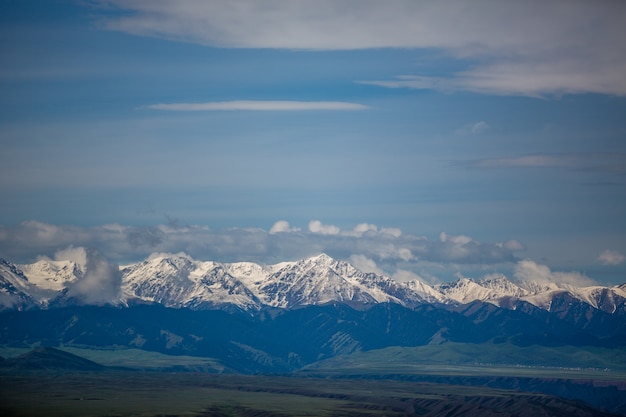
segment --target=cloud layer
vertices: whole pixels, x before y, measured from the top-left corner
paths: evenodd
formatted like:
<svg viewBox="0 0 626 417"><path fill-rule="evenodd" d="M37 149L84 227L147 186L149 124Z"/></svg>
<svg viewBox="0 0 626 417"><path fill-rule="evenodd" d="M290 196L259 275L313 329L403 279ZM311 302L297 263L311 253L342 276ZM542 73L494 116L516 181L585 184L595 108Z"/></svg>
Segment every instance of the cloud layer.
<svg viewBox="0 0 626 417"><path fill-rule="evenodd" d="M78 246L94 248L108 259L116 263L137 261L154 252L184 252L196 258L228 262L245 260L269 263L298 259L324 252L332 256L344 259L354 256L364 264L366 259L380 263L382 267L394 272L402 264L406 270L411 265L423 263L462 264L482 264L491 265L517 262L516 253L524 249L520 242L514 241L490 243L477 241L467 236L442 233L438 240L402 233L401 229L380 227L367 223L358 224L351 229L343 230L338 226L311 219L306 230L290 225L286 220L278 220L268 231L257 228L231 228L214 230L203 226L189 225L183 226L175 224L139 227L132 227L114 224L93 227L61 226L34 221L27 221L14 226L0 226L0 253L10 261L29 262L41 255L52 257L65 247ZM81 264L89 264L84 253L72 250L68 253L74 258L82 254L83 258L77 260Z"/></svg>
<svg viewBox="0 0 626 417"><path fill-rule="evenodd" d="M589 152L587 153L580 152L576 153L542 153L509 157L481 159L466 163L467 166L477 168L558 168L578 170L606 172L620 174L626 173L626 154L618 152L607 153L595 152Z"/></svg>
<svg viewBox="0 0 626 417"><path fill-rule="evenodd" d="M583 286L597 285L596 281L582 273L552 271L549 267L531 260L517 257L526 249L518 240L492 243L480 242L466 235L454 235L442 232L437 240L403 233L396 228L382 228L365 222L347 230L316 220L310 221L308 231L294 227L284 220L279 220L268 230L235 228L215 230L202 226L183 226L175 224L141 227L106 225L94 227L59 226L33 221L25 222L12 227L0 226L0 254L9 261L27 263L42 256L59 260L72 260L80 266L84 276L72 286L68 294L90 304L100 304L116 300L119 295L120 278L117 263L139 261L155 253L185 253L197 259L225 262L252 261L268 264L299 259L324 252L334 257L347 260L360 270L389 276L400 281L417 280L432 284L451 279L465 271L472 271L476 277L504 269L512 272L512 277L520 281L547 284ZM599 261L607 265L617 265L624 262L624 256L617 252L606 250L599 255Z"/></svg>
<svg viewBox="0 0 626 417"><path fill-rule="evenodd" d="M271 100L267 101L256 100L241 101L208 102L198 103L183 103L153 104L144 107L149 109L169 111L182 111L186 112L193 111L335 111L358 110L364 110L369 107L357 103L334 101L291 101Z"/></svg>
<svg viewBox="0 0 626 417"><path fill-rule="evenodd" d="M306 0L295 2L287 0L270 0L262 2L251 0L175 1L101 0L99 10L123 11L100 18L99 24L104 28L144 36L150 36L225 48L284 48L298 50L338 50L380 48L438 49L448 56L466 63L466 68L445 77L429 74L396 74L396 78L388 80L365 80L370 84L395 88L433 89L446 91L467 90L481 93L541 96L546 94L595 93L626 95L626 85L622 79L626 69L626 43L618 41L626 37L626 3L615 1L593 1L573 0L506 2L489 0L467 1L455 0L443 2L430 1L394 0L383 2L375 0Z"/></svg>

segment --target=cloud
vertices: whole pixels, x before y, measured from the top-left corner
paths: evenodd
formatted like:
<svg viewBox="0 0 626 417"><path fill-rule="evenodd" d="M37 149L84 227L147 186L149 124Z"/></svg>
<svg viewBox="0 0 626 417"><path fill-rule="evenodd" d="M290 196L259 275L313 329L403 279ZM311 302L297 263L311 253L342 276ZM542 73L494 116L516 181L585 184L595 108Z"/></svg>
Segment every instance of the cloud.
<svg viewBox="0 0 626 417"><path fill-rule="evenodd" d="M469 129L471 134L478 134L483 132L489 129L490 127L487 123L483 121L479 121L471 125L470 129Z"/></svg>
<svg viewBox="0 0 626 417"><path fill-rule="evenodd" d="M414 272L410 271L407 271L403 269L399 269L390 277L400 282L417 281L427 283L428 283L426 280L419 275Z"/></svg>
<svg viewBox="0 0 626 417"><path fill-rule="evenodd" d="M250 261L268 264L299 259L324 252L338 259L349 259L354 255L363 256L356 259L366 266L366 258L375 263L377 268L385 271L410 270L428 277L424 267L430 271L447 271L460 265L489 265L514 264L518 260L515 255L523 245L513 240L502 243L479 242L468 236L443 233L435 240L413 235L394 228L384 228L368 223L362 223L344 231L337 226L311 219L306 230L295 227L285 220L279 220L268 230L257 228L232 228L214 229L199 225L165 224L138 228L116 224L88 227L49 224L31 221L12 226L0 226L0 255L11 262L26 263L32 262L39 256L70 258L92 270L105 271L107 267L89 263L89 252L73 248L83 247L94 248L98 255L118 264L137 262L155 252L172 253L184 252L197 259L225 262ZM88 287L96 282L87 280L82 286ZM83 294L79 286L76 294Z"/></svg>
<svg viewBox="0 0 626 417"><path fill-rule="evenodd" d="M192 103L153 104L142 107L148 109L170 111L188 112L201 111L345 111L364 110L369 108L364 105L356 103L335 101L282 101L278 100L268 101L249 101L235 101Z"/></svg>
<svg viewBox="0 0 626 417"><path fill-rule="evenodd" d="M288 222L284 220L279 220L270 228L269 233L270 234L282 233L299 232L301 229L293 227L290 226L289 222Z"/></svg>
<svg viewBox="0 0 626 417"><path fill-rule="evenodd" d="M381 228L380 231L381 234L384 234L392 236L396 238L398 238L403 235L401 229L397 228L392 228L386 227L388 228Z"/></svg>
<svg viewBox="0 0 626 417"><path fill-rule="evenodd" d="M165 236L164 232L157 227L147 226L145 227L135 227L124 230L127 240L131 246L136 247L146 246L149 247L155 247L162 243Z"/></svg>
<svg viewBox="0 0 626 417"><path fill-rule="evenodd" d="M525 155L520 156L482 159L466 162L466 166L476 168L496 169L497 168L557 168L590 171L607 172L621 174L626 173L626 154L617 152L611 153L592 152L588 153L581 152L577 153L548 153Z"/></svg>
<svg viewBox="0 0 626 417"><path fill-rule="evenodd" d="M339 227L332 225L326 225L322 223L318 220L311 220L308 225L308 228L311 233L326 235L338 235L341 230Z"/></svg>
<svg viewBox="0 0 626 417"><path fill-rule="evenodd" d="M353 228L353 230L349 231L344 231L343 234L347 236L351 236L360 237L367 233L376 233L378 232L378 228L376 225L372 224L364 223L360 223Z"/></svg>
<svg viewBox="0 0 626 417"><path fill-rule="evenodd" d="M87 263L87 250L82 247L78 247L70 246L66 248L56 251L54 255L54 259L58 261L65 260L73 262L79 266L84 273Z"/></svg>
<svg viewBox="0 0 626 417"><path fill-rule="evenodd" d="M514 276L519 280L525 282L534 282L542 284L548 284L553 283L559 286L570 285L580 287L598 285L595 281L585 275L578 272L552 272L549 267L544 265L538 264L531 260L527 259L518 262L515 267Z"/></svg>
<svg viewBox="0 0 626 417"><path fill-rule="evenodd" d="M349 259L351 264L357 269L363 272L368 273L374 273L380 275L387 275L384 271L377 266L375 261L369 258L364 255L351 255Z"/></svg>
<svg viewBox="0 0 626 417"><path fill-rule="evenodd" d="M598 260L603 264L612 266L622 264L626 260L626 256L616 251L612 250L605 250L598 256Z"/></svg>
<svg viewBox="0 0 626 417"><path fill-rule="evenodd" d="M309 221L308 229L295 227L285 220L279 220L268 230L257 228L232 228L214 229L199 225L164 224L141 228L112 224L90 227L53 225L31 220L14 226L0 226L0 255L11 262L31 263L41 255L56 259L69 259L80 265L85 276L71 288L70 295L90 304L100 304L110 302L119 296L117 264L141 261L153 253L185 253L196 259L224 262L251 261L268 264L299 259L324 252L338 259L348 260L363 271L383 274L402 281L414 280L415 276L430 283L452 278L455 272L470 273L514 268L514 278L523 281L533 281L547 284L587 286L597 283L582 273L553 271L547 266L528 259L520 260L516 254L526 249L522 243L514 239L501 242L481 242L467 235L442 232L436 240L392 229L398 233L388 233L386 229L370 223L362 223L344 231L337 226L325 224L318 220ZM625 262L624 254L608 250L601 253L598 261L615 265ZM128 236L149 236L135 241Z"/></svg>
<svg viewBox="0 0 626 417"><path fill-rule="evenodd" d="M520 242L516 240L512 239L513 240L508 240L504 242L500 242L496 243L496 246L501 247L514 252L523 251L526 249L524 245Z"/></svg>
<svg viewBox="0 0 626 417"><path fill-rule="evenodd" d="M82 247L71 247L56 252L55 257L56 260L69 260L75 262L81 267L83 274L74 282L68 288L67 296L78 299L85 304L91 304L100 305L119 301L121 293L121 274L118 266L110 263L95 250Z"/></svg>
<svg viewBox="0 0 626 417"><path fill-rule="evenodd" d="M514 2L452 0L447 2L402 0L346 0L339 2L332 0L269 0L261 2L254 0L175 1L103 0L92 4L101 5L95 11L100 17L97 23L104 29L224 48L283 48L297 50L342 50L376 48L438 49L445 56L466 64L464 69L446 77L423 74L410 74L391 80L365 81L382 87L433 89L447 91L471 91L479 93L536 96L588 92L626 96L626 84L622 81L626 69L626 44L615 40L626 38L626 3L617 1L556 0L548 2L537 0Z"/></svg>

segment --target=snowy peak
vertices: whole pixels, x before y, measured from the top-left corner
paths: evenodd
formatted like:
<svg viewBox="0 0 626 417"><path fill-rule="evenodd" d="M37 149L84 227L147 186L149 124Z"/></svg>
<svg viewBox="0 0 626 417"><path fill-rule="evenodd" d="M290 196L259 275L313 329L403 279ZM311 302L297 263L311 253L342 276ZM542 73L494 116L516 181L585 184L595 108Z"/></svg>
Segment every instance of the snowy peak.
<svg viewBox="0 0 626 417"><path fill-rule="evenodd" d="M122 270L122 289L127 299L139 299L145 301L159 303L169 307L184 307L200 309L207 308L213 308L218 305L229 304L245 309L259 309L259 303L253 293L242 283L230 274L221 263L196 261L184 254L171 255L161 254L157 256L152 256L145 261L135 265L128 266Z"/></svg>
<svg viewBox="0 0 626 417"><path fill-rule="evenodd" d="M244 310L261 308L267 306L282 308L294 308L299 306L324 304L332 302L366 304L390 302L413 306L424 301L424 297L409 287L386 277L361 272L348 263L336 260L327 255L323 254L293 262L285 262L267 266L249 262L223 263L197 261L183 254L161 254L152 256L139 264L127 266L122 270L123 280L123 292L128 300L139 299L149 302L155 302L174 307L210 308L228 303Z"/></svg>
<svg viewBox="0 0 626 417"><path fill-rule="evenodd" d="M83 270L79 265L71 261L62 260L60 261L54 261L47 259L41 259L32 264L26 264L18 266L28 278L31 283L44 290L60 291L83 276Z"/></svg>
<svg viewBox="0 0 626 417"><path fill-rule="evenodd" d="M529 293L501 275L494 275L475 281L471 279L463 277L453 282L438 285L436 288L448 299L462 304L466 304L477 300L491 303L500 306L503 299L507 299L512 297L519 298Z"/></svg>
<svg viewBox="0 0 626 417"><path fill-rule="evenodd" d="M309 258L290 264L284 264L273 273L268 276L263 284L259 287L259 291L264 297L268 305L285 308L301 305L324 304L332 302L361 303L365 304L379 302L400 301L374 287L369 287L364 283L366 275L344 262L335 260L324 253L317 256Z"/></svg>
<svg viewBox="0 0 626 417"><path fill-rule="evenodd" d="M481 287L486 288L491 290L495 293L505 295L519 297L526 295L528 291L526 291L511 281L507 279L504 275L496 274L485 277L477 282Z"/></svg>
<svg viewBox="0 0 626 417"><path fill-rule="evenodd" d="M289 308L338 302L353 305L371 305L377 303L394 303L412 308L424 303L447 304L468 304L479 300L502 308L515 309L523 301L549 311L556 305L563 307L566 299L612 314L626 314L626 285L610 287L599 286L580 288L569 286L560 287L552 283L514 282L499 273L477 280L461 277L457 281L431 286L421 281L400 282L385 276L360 271L347 262L335 259L323 253L309 258L272 265L262 265L250 262L223 263L196 260L183 253L173 254L161 253L152 255L141 262L120 269L122 303L144 302L161 304L168 307L200 309L233 308L248 311L257 311L266 307ZM89 277L77 263L43 259L32 264L16 265L0 260L0 309L19 309L62 305L69 291Z"/></svg>

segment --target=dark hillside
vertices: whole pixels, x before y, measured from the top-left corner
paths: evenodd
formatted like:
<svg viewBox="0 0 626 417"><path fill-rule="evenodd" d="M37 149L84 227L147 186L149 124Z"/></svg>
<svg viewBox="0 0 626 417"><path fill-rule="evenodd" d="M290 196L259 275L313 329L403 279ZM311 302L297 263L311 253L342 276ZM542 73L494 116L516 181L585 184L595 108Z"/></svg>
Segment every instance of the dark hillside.
<svg viewBox="0 0 626 417"><path fill-rule="evenodd" d="M106 367L97 363L73 354L53 348L47 347L38 347L31 351L14 358L10 358L0 361L0 367L4 369L13 370L55 370L88 371L97 371L104 370Z"/></svg>

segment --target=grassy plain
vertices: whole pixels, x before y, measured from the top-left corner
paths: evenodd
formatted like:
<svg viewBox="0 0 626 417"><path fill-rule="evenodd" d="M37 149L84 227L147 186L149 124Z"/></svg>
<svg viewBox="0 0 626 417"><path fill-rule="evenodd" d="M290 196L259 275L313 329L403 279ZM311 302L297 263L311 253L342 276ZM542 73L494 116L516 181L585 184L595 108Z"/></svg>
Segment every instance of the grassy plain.
<svg viewBox="0 0 626 417"><path fill-rule="evenodd" d="M111 416L343 416L394 416L409 415L432 416L530 416L543 415L592 416L608 415L555 397L493 388L486 386L533 391L540 385L522 386L518 381L549 381L551 391L560 390L561 381L584 381L582 396L573 398L596 401L596 405L626 412L626 403L618 398L626 391L626 371L622 363L624 352L598 349L526 347L522 348L505 345L481 346L448 344L443 346L396 347L337 357L319 362L288 376L235 375L211 358L167 355L133 349L88 349L67 346L61 349L99 363L118 368L100 372L0 372L0 416L73 416L82 417ZM547 363L613 365L613 369L578 366L530 366L534 355L556 355ZM25 353L30 349L1 348L0 355L10 357ZM606 390L593 388L596 382L612 388ZM498 363L484 363L485 357Z"/></svg>
<svg viewBox="0 0 626 417"><path fill-rule="evenodd" d="M477 416L482 415L516 416L552 415L536 413L550 407L565 410L570 417L603 415L575 404L539 394L526 394L483 387L464 387L390 380L354 380L268 376L218 375L202 373L171 373L110 371L95 373L40 373L0 374L1 399L0 412L3 416L95 417L100 416L322 416L379 416L438 415L444 411L451 416Z"/></svg>
<svg viewBox="0 0 626 417"><path fill-rule="evenodd" d="M471 344L450 343L443 345L430 345L414 347L393 347L338 356L312 364L299 372L303 374L322 374L327 376L344 375L391 375L395 374L412 375L505 376L512 377L578 379L591 379L611 381L626 381L626 351L619 349L562 346L558 347L531 346L521 347L508 344Z"/></svg>

